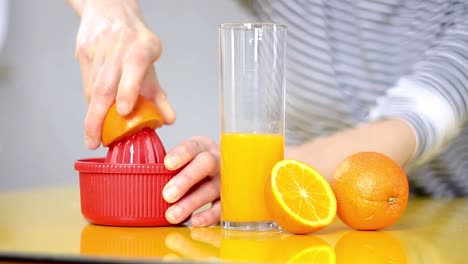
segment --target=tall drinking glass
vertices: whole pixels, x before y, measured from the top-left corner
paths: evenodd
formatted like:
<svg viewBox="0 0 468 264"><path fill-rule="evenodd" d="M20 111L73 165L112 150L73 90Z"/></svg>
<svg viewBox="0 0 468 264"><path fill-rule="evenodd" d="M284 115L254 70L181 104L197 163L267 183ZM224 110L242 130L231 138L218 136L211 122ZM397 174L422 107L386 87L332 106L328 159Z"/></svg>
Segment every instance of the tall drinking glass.
<svg viewBox="0 0 468 264"><path fill-rule="evenodd" d="M221 151L221 224L225 229L242 230L272 230L278 228L267 209L265 202L264 191L273 166L277 162L284 158L285 79L285 57L287 30L285 26L271 23L232 23L219 25L220 47L220 63Z"/></svg>

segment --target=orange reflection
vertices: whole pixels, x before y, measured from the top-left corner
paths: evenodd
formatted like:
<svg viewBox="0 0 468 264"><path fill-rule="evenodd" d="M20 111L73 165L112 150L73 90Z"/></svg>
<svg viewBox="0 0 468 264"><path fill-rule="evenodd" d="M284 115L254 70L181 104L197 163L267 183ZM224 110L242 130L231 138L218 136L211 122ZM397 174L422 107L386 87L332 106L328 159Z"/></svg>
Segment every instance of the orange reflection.
<svg viewBox="0 0 468 264"><path fill-rule="evenodd" d="M277 249L278 252L285 250L287 253L283 259L289 263L336 263L336 258L334 249L324 240L316 236L301 236L293 235L295 236L290 236L285 239L282 247Z"/></svg>
<svg viewBox="0 0 468 264"><path fill-rule="evenodd" d="M342 238L337 243L335 247L337 263L407 263L407 257L403 246L399 239L389 233L382 231L351 231L344 234Z"/></svg>

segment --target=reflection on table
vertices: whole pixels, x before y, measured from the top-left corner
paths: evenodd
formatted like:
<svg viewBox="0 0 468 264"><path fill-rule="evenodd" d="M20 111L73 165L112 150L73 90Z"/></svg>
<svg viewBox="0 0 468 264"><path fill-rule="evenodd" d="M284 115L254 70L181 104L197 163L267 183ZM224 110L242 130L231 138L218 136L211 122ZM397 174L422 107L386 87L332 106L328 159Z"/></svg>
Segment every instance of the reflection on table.
<svg viewBox="0 0 468 264"><path fill-rule="evenodd" d="M46 257L63 260L99 259L118 260L149 260L153 261L178 260L191 260L212 262L231 261L298 263L465 263L468 259L464 256L468 247L468 200L463 199L449 200L429 200L415 199L411 200L403 218L390 228L379 231L355 231L346 226L338 219L330 226L314 234L300 236L278 231L272 232L244 232L223 230L218 226L203 228L195 228L184 226L149 228L123 228L92 225L83 220L79 208L79 197L76 187L9 192L0 192L0 208L2 215L0 222L0 256L7 257L21 256L25 258Z"/></svg>
<svg viewBox="0 0 468 264"><path fill-rule="evenodd" d="M112 256L145 258L149 257L167 260L181 259L212 260L220 259L230 261L270 262L303 261L318 263L335 263L335 254L332 247L324 240L315 236L295 236L278 232L252 232L224 231L220 227L198 228L177 227L169 228L144 228L140 229L128 228L113 228L89 225L82 230L80 254L88 256Z"/></svg>

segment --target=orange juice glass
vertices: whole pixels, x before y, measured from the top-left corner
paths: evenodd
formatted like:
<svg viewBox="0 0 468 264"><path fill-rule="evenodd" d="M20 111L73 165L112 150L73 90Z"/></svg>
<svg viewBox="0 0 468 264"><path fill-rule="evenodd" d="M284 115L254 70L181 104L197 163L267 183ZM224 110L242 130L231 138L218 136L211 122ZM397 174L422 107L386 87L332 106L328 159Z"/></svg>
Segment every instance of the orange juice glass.
<svg viewBox="0 0 468 264"><path fill-rule="evenodd" d="M266 208L264 193L265 187L270 176L273 165L284 157L285 76L286 26L270 23L231 23L221 25L219 29L220 37L220 73L221 137L220 141L221 151L221 224L223 228L231 230L247 230L258 231L279 229Z"/></svg>

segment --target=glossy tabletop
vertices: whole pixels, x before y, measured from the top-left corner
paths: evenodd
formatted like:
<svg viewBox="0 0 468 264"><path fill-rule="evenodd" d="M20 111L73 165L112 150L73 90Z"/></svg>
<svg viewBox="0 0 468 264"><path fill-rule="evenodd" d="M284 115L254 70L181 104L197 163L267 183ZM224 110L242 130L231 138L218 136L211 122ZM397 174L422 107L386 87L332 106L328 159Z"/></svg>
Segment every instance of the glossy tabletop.
<svg viewBox="0 0 468 264"><path fill-rule="evenodd" d="M178 260L204 262L217 262L308 263L468 263L468 199L441 200L419 199L411 199L405 214L395 225L380 231L354 231L345 225L337 218L333 224L317 233L304 236L294 235L283 232L238 232L222 230L219 226L204 228L193 228L186 226L155 228L122 228L91 225L84 220L80 212L79 191L77 186L57 187L0 192L0 257L12 261L66 261L77 262L102 261L134 262L138 260L144 262L172 262Z"/></svg>

